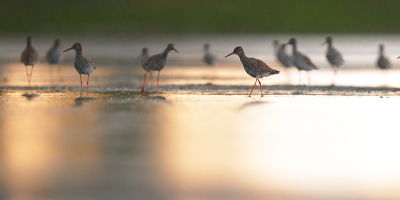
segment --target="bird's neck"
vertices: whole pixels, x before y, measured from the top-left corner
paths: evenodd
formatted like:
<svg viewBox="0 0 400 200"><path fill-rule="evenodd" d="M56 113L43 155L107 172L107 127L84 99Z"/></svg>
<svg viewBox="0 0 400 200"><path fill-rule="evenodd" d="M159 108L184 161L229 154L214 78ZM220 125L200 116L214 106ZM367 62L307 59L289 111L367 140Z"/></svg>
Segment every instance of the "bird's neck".
<svg viewBox="0 0 400 200"><path fill-rule="evenodd" d="M164 57L162 58L167 58L167 56L169 52L169 51L170 50L166 49L160 54Z"/></svg>
<svg viewBox="0 0 400 200"><path fill-rule="evenodd" d="M76 50L76 55L78 56L82 56L82 50Z"/></svg>
<svg viewBox="0 0 400 200"><path fill-rule="evenodd" d="M297 48L296 44L293 44L292 47L293 55L296 51L297 53Z"/></svg>
<svg viewBox="0 0 400 200"><path fill-rule="evenodd" d="M245 54L244 53L242 54L238 54L238 55L241 61L242 60L246 60L247 58Z"/></svg>

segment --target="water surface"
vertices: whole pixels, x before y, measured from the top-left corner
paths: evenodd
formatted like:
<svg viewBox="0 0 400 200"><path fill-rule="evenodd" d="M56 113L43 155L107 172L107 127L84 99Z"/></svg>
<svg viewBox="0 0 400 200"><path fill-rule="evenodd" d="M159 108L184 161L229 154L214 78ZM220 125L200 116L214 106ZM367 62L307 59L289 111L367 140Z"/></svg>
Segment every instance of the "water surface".
<svg viewBox="0 0 400 200"><path fill-rule="evenodd" d="M337 46L341 48L347 63L339 72L336 87L331 87L332 72L324 59L325 47L319 46L325 36L298 36L303 45L300 50L308 53L322 69L311 72L312 86L305 86L307 78L304 73L300 85L297 70L291 69L288 77L273 58L270 42L275 36L229 37L211 37L212 49L220 58L219 66L212 70L201 63L201 48L205 37L186 36L158 38L153 40L114 40L101 38L66 38L65 46L79 39L84 43L84 54L93 59L99 68L90 77L89 94L80 95L79 76L73 68L73 53L67 54L60 70L41 61L35 68L32 77L32 89L28 90L24 66L17 59L24 46L23 41L11 38L0 47L2 54L0 69L0 199L217 199L400 199L400 161L397 157L399 136L396 117L400 110L399 103L400 71L395 68L384 73L374 68L376 44L381 38L396 45L395 36L346 36L338 39ZM171 40L181 54L171 53L166 68L160 73L160 95L155 94L155 79L144 97L139 93L144 74L136 59L142 46L149 46L151 54L162 51ZM242 44L249 56L259 57L283 73L262 79L265 97L261 99L258 87L251 98L247 97L254 80L245 73L237 57L221 58ZM35 43L41 54L47 49L46 37L38 37ZM394 56L396 47L390 47L387 52L395 64ZM282 41L287 36L279 36ZM361 47L355 48L361 42Z"/></svg>

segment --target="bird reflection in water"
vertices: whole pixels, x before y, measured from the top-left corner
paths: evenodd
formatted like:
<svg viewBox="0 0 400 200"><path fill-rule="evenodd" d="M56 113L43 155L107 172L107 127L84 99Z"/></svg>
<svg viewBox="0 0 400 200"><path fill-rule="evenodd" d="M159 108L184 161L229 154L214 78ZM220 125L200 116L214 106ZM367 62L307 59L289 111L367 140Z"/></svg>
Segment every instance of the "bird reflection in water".
<svg viewBox="0 0 400 200"><path fill-rule="evenodd" d="M25 97L26 97L27 100L32 100L34 98L39 96L39 94L29 93L25 93L21 95Z"/></svg>
<svg viewBox="0 0 400 200"><path fill-rule="evenodd" d="M76 106L81 106L84 102L88 102L93 101L97 98L91 97L79 97L75 99L75 102Z"/></svg>

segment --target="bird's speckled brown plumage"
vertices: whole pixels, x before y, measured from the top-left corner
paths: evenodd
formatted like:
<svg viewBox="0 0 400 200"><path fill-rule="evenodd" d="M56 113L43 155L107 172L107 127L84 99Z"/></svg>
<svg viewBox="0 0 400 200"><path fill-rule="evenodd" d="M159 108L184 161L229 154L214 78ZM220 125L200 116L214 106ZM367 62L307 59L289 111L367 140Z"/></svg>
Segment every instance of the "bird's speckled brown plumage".
<svg viewBox="0 0 400 200"><path fill-rule="evenodd" d="M274 69L273 69L266 64L262 61L258 59L252 58L250 58L246 56L242 47L238 46L239 47L236 47L232 53L228 54L225 58L233 54L234 54L238 55L247 74L254 78L256 78L256 81L249 95L249 97L250 97L255 86L257 82L258 81L260 86L261 96L263 96L261 83L259 80L260 79L264 77L267 77L271 75L277 74L280 72Z"/></svg>
<svg viewBox="0 0 400 200"><path fill-rule="evenodd" d="M94 72L96 69L96 67L93 61L84 57L82 54L82 45L79 43L75 43L72 47L63 51L64 52L74 49L76 52L74 66L76 70L79 74L80 75L81 87L81 96L82 94L82 81L81 74L86 74L88 75L87 84L87 93L88 95L88 90L89 78L90 74Z"/></svg>
<svg viewBox="0 0 400 200"><path fill-rule="evenodd" d="M158 71L157 80L157 87L156 85L157 95L158 93L158 84L160 71L165 67L166 61L167 56L170 51L173 50L179 53L174 47L174 44L170 43L171 44L168 44L166 49L161 53L150 57L142 64L142 66L150 71ZM145 84L143 84L141 91L142 94L144 94L144 92ZM148 71L146 71L145 78L146 76L146 75Z"/></svg>

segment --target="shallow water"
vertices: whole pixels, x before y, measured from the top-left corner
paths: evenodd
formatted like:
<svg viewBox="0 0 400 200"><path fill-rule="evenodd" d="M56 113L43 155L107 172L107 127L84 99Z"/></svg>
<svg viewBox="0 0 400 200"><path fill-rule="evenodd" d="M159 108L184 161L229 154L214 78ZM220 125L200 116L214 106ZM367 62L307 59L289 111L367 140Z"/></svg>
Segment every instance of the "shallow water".
<svg viewBox="0 0 400 200"><path fill-rule="evenodd" d="M0 199L260 199L400 199L400 160L397 155L399 151L396 113L400 112L399 101L400 73L398 69L389 70L384 74L367 61L359 60L360 55L353 45L358 41L364 44L361 50L367 57L374 54L374 50L367 51L365 46L372 46L381 36L346 37L340 39L351 42L337 44L349 47L342 52L349 57L348 66L339 71L336 87L330 87L332 74L323 56L326 47L312 46L315 37L303 36L301 41L313 41L300 49L310 53L318 63L326 65L319 70L311 72L312 84L307 87L305 73L299 86L298 71L291 69L288 78L285 73L262 79L265 97L261 98L257 87L251 98L247 97L254 80L245 73L237 57L222 59L218 67L211 69L201 64L201 39L194 40L195 46L190 43L194 37L159 38L147 41L152 49L162 50L165 46L156 44L173 40L180 54L170 54L169 61L160 78L160 95L155 94L154 84L148 87L146 97L140 94L143 72L135 59L146 39L130 47L127 38L115 46L108 39L98 44L99 39L88 39L83 51L99 65L90 78L89 94L80 95L79 77L72 66L72 55L67 54L59 74L56 67L40 62L34 69L32 77L32 89L28 91L24 66L17 62L20 47L15 43L9 42L0 47L0 52L11 51L1 60L0 69ZM258 36L241 41L250 48L249 53L262 58L272 66L277 66L272 56L263 54L264 49L272 48L256 41L261 38L270 39L274 36L262 37ZM215 51L230 53L235 45L230 45L229 41L236 38L213 37L216 42ZM44 36L37 39L38 49L45 50ZM394 36L382 37L395 44ZM387 52L393 56L393 49Z"/></svg>
<svg viewBox="0 0 400 200"><path fill-rule="evenodd" d="M79 92L35 92L38 96L26 98L21 91L3 91L1 97L1 154L3 189L0 194L7 199L88 199L108 199L112 198L125 199L290 199L399 199L400 161L396 156L399 151L396 113L400 111L397 105L400 99L396 96L381 98L374 96L333 96L269 95L264 98L250 98L244 95L221 95L167 94L143 97L136 92L91 92L90 97L79 97Z"/></svg>

